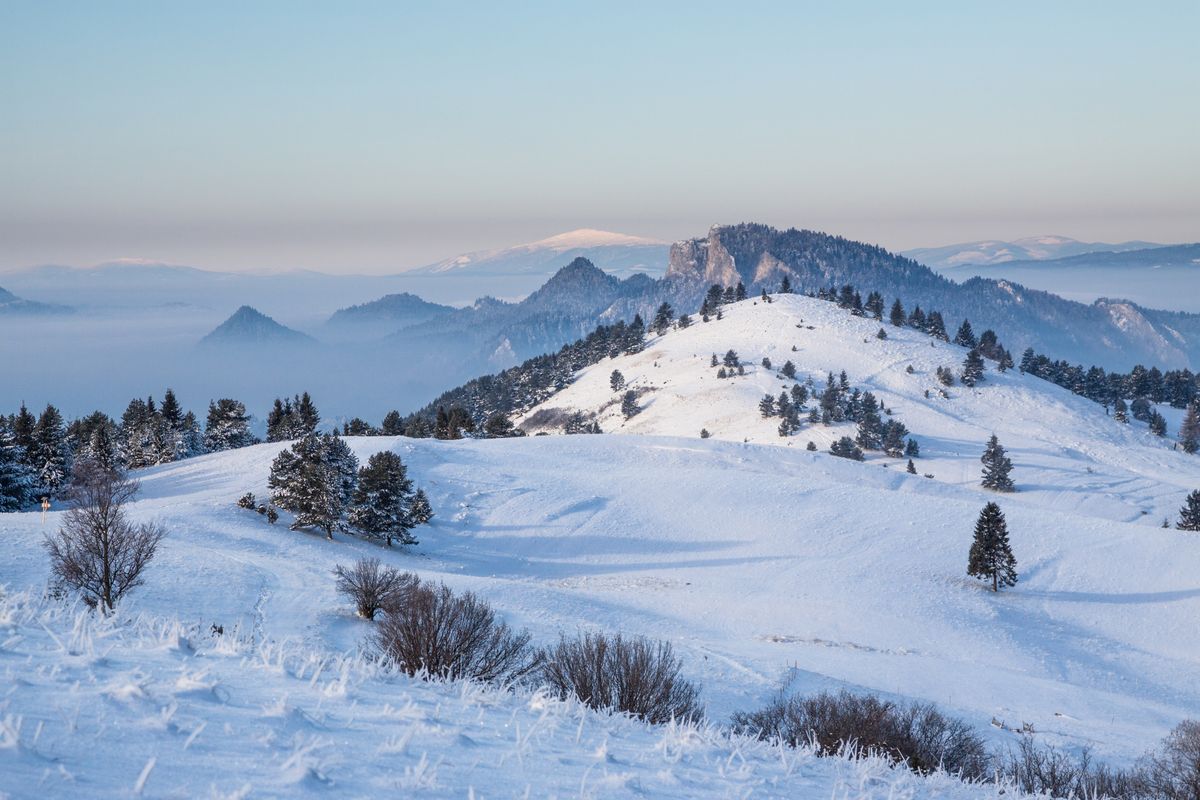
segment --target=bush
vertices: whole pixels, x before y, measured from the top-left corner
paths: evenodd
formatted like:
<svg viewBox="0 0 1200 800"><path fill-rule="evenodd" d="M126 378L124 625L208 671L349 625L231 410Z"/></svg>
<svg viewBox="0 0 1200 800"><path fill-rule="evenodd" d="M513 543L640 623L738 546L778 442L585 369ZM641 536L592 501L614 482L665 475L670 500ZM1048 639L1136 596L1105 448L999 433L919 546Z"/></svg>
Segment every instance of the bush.
<svg viewBox="0 0 1200 800"><path fill-rule="evenodd" d="M765 708L755 712L734 714L733 723L736 730L766 739L778 739L793 746L813 745L819 755L831 755L850 749L864 755L876 755L904 765L917 772L926 773L941 769L967 779L982 779L989 775L989 758L983 740L963 721L948 717L929 704L898 704L870 695L857 695L843 691L836 694L825 692L809 697L778 697Z"/></svg>
<svg viewBox="0 0 1200 800"><path fill-rule="evenodd" d="M413 573L402 573L391 567L382 567L379 560L375 558L359 559L350 570L337 564L333 573L337 576L337 591L349 597L355 603L357 614L369 620L374 620L378 611L401 604L405 594L418 580Z"/></svg>
<svg viewBox="0 0 1200 800"><path fill-rule="evenodd" d="M1076 757L1051 746L1038 746L1030 736L1024 735L1016 748L997 758L996 772L998 777L1006 780L1025 793L1075 800L1093 800L1097 798L1110 798L1114 800L1133 800L1144 797L1167 798L1166 794L1147 794L1145 782L1137 771L1129 772L1115 770L1094 763L1087 748Z"/></svg>
<svg viewBox="0 0 1200 800"><path fill-rule="evenodd" d="M491 607L472 593L456 595L444 584L433 586L414 579L404 592L400 603L385 608L375 639L379 653L394 660L409 675L422 673L428 676L447 679L469 679L487 682L511 683L527 676L537 665L537 655L529 645L530 636L526 631L515 632L499 619Z"/></svg>
<svg viewBox="0 0 1200 800"><path fill-rule="evenodd" d="M254 494L250 492L248 492L238 499L237 503L238 507L250 510L255 508L256 502Z"/></svg>
<svg viewBox="0 0 1200 800"><path fill-rule="evenodd" d="M275 524L278 520L279 517L278 512L275 507L272 505L267 507L266 513L266 517L270 525L271 524Z"/></svg>
<svg viewBox="0 0 1200 800"><path fill-rule="evenodd" d="M1144 780L1148 796L1170 800L1200 800L1200 722L1186 720L1178 725L1165 739L1159 752L1147 757L1143 763Z"/></svg>
<svg viewBox="0 0 1200 800"><path fill-rule="evenodd" d="M652 642L641 637L625 638L618 634L612 637L599 633L586 633L574 639L563 639L543 654L539 678L562 698L574 696L592 708L611 709L631 714L650 723L663 723L672 720L699 719L702 715L698 702L698 687L680 676L680 664L668 642Z"/></svg>

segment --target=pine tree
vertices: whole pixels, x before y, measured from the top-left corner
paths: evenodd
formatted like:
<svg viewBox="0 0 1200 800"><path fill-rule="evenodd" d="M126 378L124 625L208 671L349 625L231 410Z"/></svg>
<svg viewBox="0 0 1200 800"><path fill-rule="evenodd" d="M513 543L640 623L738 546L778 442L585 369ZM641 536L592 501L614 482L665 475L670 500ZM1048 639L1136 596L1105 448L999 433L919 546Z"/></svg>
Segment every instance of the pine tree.
<svg viewBox="0 0 1200 800"><path fill-rule="evenodd" d="M294 411L290 400L275 398L272 409L268 412L267 421L267 442L273 442L287 441L293 438L292 420Z"/></svg>
<svg viewBox="0 0 1200 800"><path fill-rule="evenodd" d="M740 359L737 353L733 349L729 349L723 358L723 363L725 367L732 368L736 368L740 363Z"/></svg>
<svg viewBox="0 0 1200 800"><path fill-rule="evenodd" d="M791 294L793 290L789 276L785 274L782 279L779 291L780 294Z"/></svg>
<svg viewBox="0 0 1200 800"><path fill-rule="evenodd" d="M1150 414L1149 425L1150 432L1159 437L1165 437L1167 430L1167 426L1166 419L1156 410L1152 410Z"/></svg>
<svg viewBox="0 0 1200 800"><path fill-rule="evenodd" d="M905 323L905 313L901 301L897 298L892 305L889 317L890 324L896 327L903 327Z"/></svg>
<svg viewBox="0 0 1200 800"><path fill-rule="evenodd" d="M37 477L25 461L24 454L17 443L15 435L2 417L0 417L0 512L13 512L22 510L36 499L37 489Z"/></svg>
<svg viewBox="0 0 1200 800"><path fill-rule="evenodd" d="M27 466L34 468L35 456L37 417L29 411L23 402L19 410L12 420L11 429L15 443Z"/></svg>
<svg viewBox="0 0 1200 800"><path fill-rule="evenodd" d="M796 376L796 369L794 364L791 360L787 360L781 370L782 375L789 380L794 380Z"/></svg>
<svg viewBox="0 0 1200 800"><path fill-rule="evenodd" d="M1128 408L1123 398L1118 397L1114 399L1113 410L1113 416L1114 420L1120 423L1128 423Z"/></svg>
<svg viewBox="0 0 1200 800"><path fill-rule="evenodd" d="M233 399L223 398L210 403L205 426L204 447L208 452L217 452L249 446L257 441L250 430L250 418L243 403Z"/></svg>
<svg viewBox="0 0 1200 800"><path fill-rule="evenodd" d="M905 456L912 458L920 457L920 450L918 442L914 438L909 438L906 443L904 453Z"/></svg>
<svg viewBox="0 0 1200 800"><path fill-rule="evenodd" d="M410 508L410 514L414 525L420 525L428 523L434 515L431 505L423 489L418 489L413 498Z"/></svg>
<svg viewBox="0 0 1200 800"><path fill-rule="evenodd" d="M984 580L991 580L994 591L998 592L1000 588L1013 586L1017 583L1016 562L1009 543L1006 521L998 505L990 501L983 509L975 527L974 538L970 551L967 571L969 575Z"/></svg>
<svg viewBox="0 0 1200 800"><path fill-rule="evenodd" d="M881 421L875 399L872 393L868 392L863 396L857 433L855 443L865 450L881 450L882 440Z"/></svg>
<svg viewBox="0 0 1200 800"><path fill-rule="evenodd" d="M954 344L971 349L977 348L978 343L971 327L969 320L964 320L957 333L954 339Z"/></svg>
<svg viewBox="0 0 1200 800"><path fill-rule="evenodd" d="M627 390L622 399L621 410L626 420L639 413L641 409L637 406L636 393L632 390Z"/></svg>
<svg viewBox="0 0 1200 800"><path fill-rule="evenodd" d="M742 281L740 281L736 284L734 297L735 301L741 301L747 299L747 291Z"/></svg>
<svg viewBox="0 0 1200 800"><path fill-rule="evenodd" d="M771 394L766 394L760 401L758 408L762 417L766 419L775 415L775 399Z"/></svg>
<svg viewBox="0 0 1200 800"><path fill-rule="evenodd" d="M614 369L610 376L610 387L612 391L617 392L623 390L625 386L625 379L622 373L618 370Z"/></svg>
<svg viewBox="0 0 1200 800"><path fill-rule="evenodd" d="M268 481L274 505L292 512L296 517L291 529L310 527L324 530L328 538L332 539L332 532L338 525L346 505L353 496L357 481L357 460L339 436L310 433L279 453L273 463Z"/></svg>
<svg viewBox="0 0 1200 800"><path fill-rule="evenodd" d="M293 430L293 438L317 432L320 421L320 416L317 409L308 392L304 392L295 402L296 423Z"/></svg>
<svg viewBox="0 0 1200 800"><path fill-rule="evenodd" d="M927 317L925 330L930 335L943 341L949 341L949 337L947 333L942 315L936 311L931 311Z"/></svg>
<svg viewBox="0 0 1200 800"><path fill-rule="evenodd" d="M664 301L658 308L653 323L653 328L658 335L664 335L670 328L674 315L673 310L668 302Z"/></svg>
<svg viewBox="0 0 1200 800"><path fill-rule="evenodd" d="M910 457L907 462L906 472L909 474L915 475L918 474L913 461Z"/></svg>
<svg viewBox="0 0 1200 800"><path fill-rule="evenodd" d="M969 350L963 362L961 378L963 384L970 387L974 387L976 383L983 379L984 369L984 362L978 350L973 348Z"/></svg>
<svg viewBox="0 0 1200 800"><path fill-rule="evenodd" d="M902 457L905 453L906 448L905 439L908 433L906 426L897 420L889 419L884 426L882 448L887 455L896 458Z"/></svg>
<svg viewBox="0 0 1200 800"><path fill-rule="evenodd" d="M404 421L400 414L396 409L388 412L382 420L381 429L382 434L386 436L396 436L403 435L404 427Z"/></svg>
<svg viewBox="0 0 1200 800"><path fill-rule="evenodd" d="M1194 454L1200 451L1200 402L1194 402L1189 406L1179 430L1179 442L1183 450L1189 454Z"/></svg>
<svg viewBox="0 0 1200 800"><path fill-rule="evenodd" d="M830 453L835 456L852 460L861 461L864 459L862 450L847 436L843 436L831 445Z"/></svg>
<svg viewBox="0 0 1200 800"><path fill-rule="evenodd" d="M64 421L59 411L52 405L48 405L38 420L35 431L34 464L41 490L48 496L53 496L64 486L70 475L70 467L71 455L68 443Z"/></svg>
<svg viewBox="0 0 1200 800"><path fill-rule="evenodd" d="M1015 488L1010 476L1012 462L1006 455L1004 448L999 444L997 436L993 434L990 439L980 461L984 464L981 483L984 488L1002 492L1013 492Z"/></svg>
<svg viewBox="0 0 1200 800"><path fill-rule="evenodd" d="M642 351L644 347L645 331L645 326L640 314L636 314L632 323L626 327L624 352L628 354L634 354Z"/></svg>
<svg viewBox="0 0 1200 800"><path fill-rule="evenodd" d="M382 451L371 456L366 465L359 470L357 484L347 516L349 523L369 537L384 540L387 547L391 547L394 540L404 545L416 544L417 540L409 533L414 526L410 507L413 499L412 482L408 477L406 467L396 452Z"/></svg>
<svg viewBox="0 0 1200 800"><path fill-rule="evenodd" d="M1186 500L1185 505L1181 508L1179 520L1176 527L1181 530L1196 532L1200 532L1200 489L1190 493Z"/></svg>
<svg viewBox="0 0 1200 800"><path fill-rule="evenodd" d="M689 314L684 313L678 318L677 323L678 326L681 330L690 327L692 323L692 319Z"/></svg>

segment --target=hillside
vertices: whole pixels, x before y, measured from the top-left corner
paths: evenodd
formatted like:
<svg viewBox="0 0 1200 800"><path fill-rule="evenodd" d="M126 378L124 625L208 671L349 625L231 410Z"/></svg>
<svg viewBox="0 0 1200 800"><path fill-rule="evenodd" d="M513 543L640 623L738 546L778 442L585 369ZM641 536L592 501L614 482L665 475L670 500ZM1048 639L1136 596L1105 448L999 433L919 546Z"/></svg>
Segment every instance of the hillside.
<svg viewBox="0 0 1200 800"><path fill-rule="evenodd" d="M1084 242L1069 237L1054 235L1044 235L1023 238L1011 241L985 240L932 247L917 248L902 251L902 255L939 270L971 265L981 266L1016 261L1034 261L1059 259L1086 254L1109 252L1121 252L1162 246L1143 241L1129 241L1116 244L1100 242Z"/></svg>
<svg viewBox="0 0 1200 800"><path fill-rule="evenodd" d="M384 335L406 326L420 324L453 312L453 307L429 302L411 293L406 292L384 296L377 300L340 309L329 318L327 325L333 329L362 336Z"/></svg>
<svg viewBox="0 0 1200 800"><path fill-rule="evenodd" d="M24 299L1 287L0 288L0 315L14 316L21 315L48 315L70 313L72 309L65 306L48 304Z"/></svg>

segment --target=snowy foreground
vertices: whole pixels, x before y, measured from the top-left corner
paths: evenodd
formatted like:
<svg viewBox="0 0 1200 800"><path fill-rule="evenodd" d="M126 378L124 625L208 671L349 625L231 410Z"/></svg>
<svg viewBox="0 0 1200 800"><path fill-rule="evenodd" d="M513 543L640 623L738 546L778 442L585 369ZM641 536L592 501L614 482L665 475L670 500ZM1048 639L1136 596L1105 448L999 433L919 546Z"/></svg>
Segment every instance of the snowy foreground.
<svg viewBox="0 0 1200 800"><path fill-rule="evenodd" d="M419 682L382 673L360 655L371 629L334 590L333 567L366 555L479 594L541 644L586 628L670 639L702 691L710 722L723 727L732 711L758 707L782 686L800 692L843 687L929 701L971 722L1000 748L1030 725L1038 740L1128 764L1184 718L1200 718L1200 537L1158 527L1200 483L1200 459L1177 453L1138 424L1118 425L1098 406L1029 376L994 374L975 391L954 386L948 399L924 399L935 365L960 363L962 350L890 328L887 342L872 338L879 325L803 297L766 305L739 304L724 319L652 340L646 352L593 366L546 406L594 408L612 399L607 375L617 365L631 382L656 382L637 418L601 420L614 435L447 442L384 437L348 439L361 461L383 447L399 452L438 513L416 547L392 551L341 534L333 543L234 506L246 490L265 498L269 464L282 445L263 445L145 470L134 516L160 519L170 535L116 622L98 621L40 600L48 568L39 542L59 513L0 515L0 796L360 796L380 793L450 797L578 796L992 797L996 790L829 759L728 738L717 729L651 728L534 695ZM928 478L904 474L902 462L875 456L860 464L803 449L810 438L823 449L840 430L806 426L785 441L757 413L757 399L780 379L755 365L745 377L717 382L707 359L732 347L748 362L794 360L801 374L846 368L852 384L875 391L918 438ZM964 573L975 517L989 499L998 499L1007 517L1021 582L997 596ZM979 453L993 430L1011 453L1018 493L999 496L978 489Z"/></svg>

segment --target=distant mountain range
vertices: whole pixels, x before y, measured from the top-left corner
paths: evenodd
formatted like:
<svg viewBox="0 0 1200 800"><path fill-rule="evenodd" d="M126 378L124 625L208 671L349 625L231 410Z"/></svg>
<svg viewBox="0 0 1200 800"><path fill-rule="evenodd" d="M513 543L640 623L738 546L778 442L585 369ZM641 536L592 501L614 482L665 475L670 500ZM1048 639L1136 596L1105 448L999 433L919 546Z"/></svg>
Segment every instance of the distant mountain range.
<svg viewBox="0 0 1200 800"><path fill-rule="evenodd" d="M244 305L202 339L201 344L209 346L238 347L267 346L302 346L317 343L312 337L282 325L271 318L249 306Z"/></svg>
<svg viewBox="0 0 1200 800"><path fill-rule="evenodd" d="M409 275L444 275L448 274L486 276L542 275L548 277L566 263L582 257L606 272L623 277L639 273L661 276L666 270L669 252L669 243L641 237L592 229L579 229L530 243L499 249L469 253L451 258L405 273Z"/></svg>
<svg viewBox="0 0 1200 800"><path fill-rule="evenodd" d="M0 288L0 315L43 315L71 313L72 309L66 306L43 303L24 299L3 288Z"/></svg>
<svg viewBox="0 0 1200 800"><path fill-rule="evenodd" d="M1051 235L1044 235L1010 241L988 240L914 249L902 251L902 255L938 270L948 269L965 265L988 265L1016 261L1037 261L1063 258L1087 253L1104 252L1117 252L1162 247L1158 244L1142 241L1132 241L1115 244L1095 242L1083 242L1067 237Z"/></svg>

